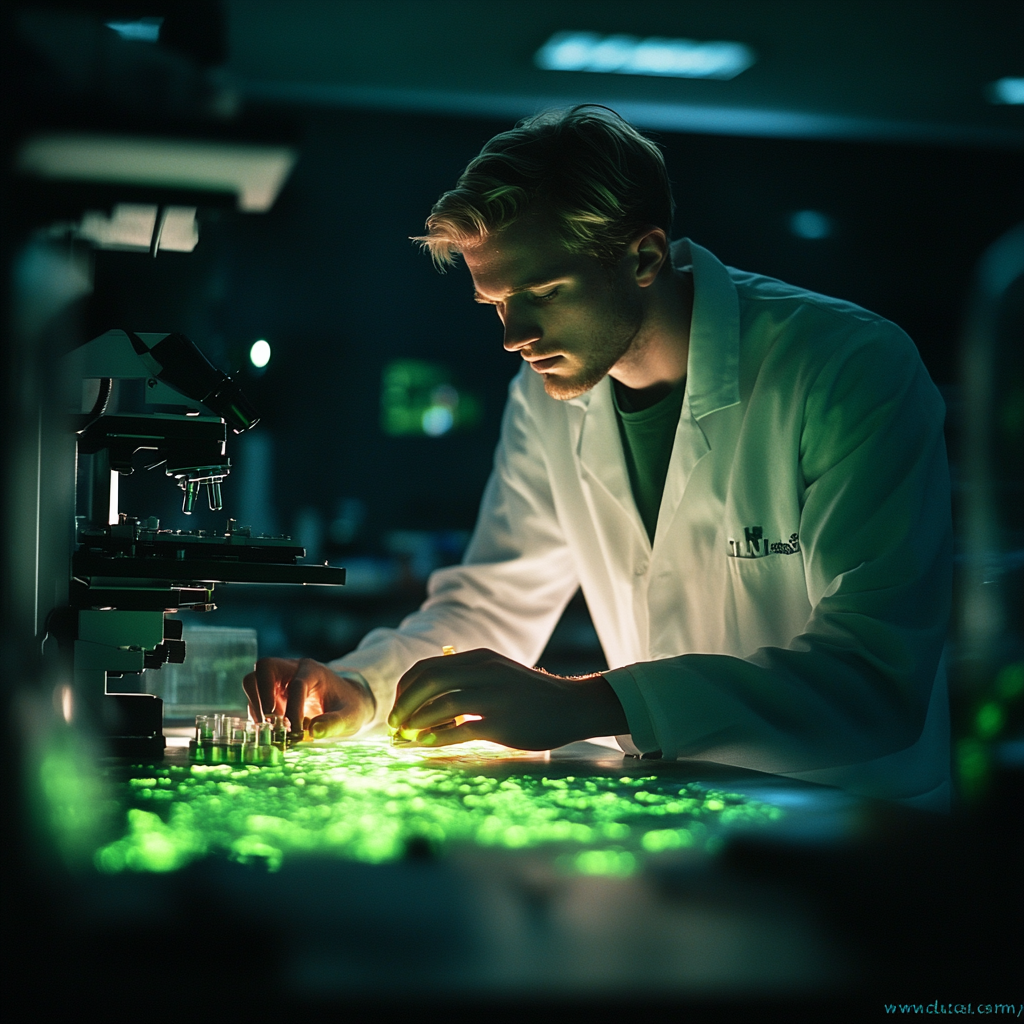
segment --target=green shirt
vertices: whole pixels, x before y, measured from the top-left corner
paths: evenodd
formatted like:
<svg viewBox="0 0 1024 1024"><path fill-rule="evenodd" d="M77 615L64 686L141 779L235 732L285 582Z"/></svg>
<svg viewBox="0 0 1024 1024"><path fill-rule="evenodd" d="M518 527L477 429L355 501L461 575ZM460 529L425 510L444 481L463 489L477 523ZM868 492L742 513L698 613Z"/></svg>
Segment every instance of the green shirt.
<svg viewBox="0 0 1024 1024"><path fill-rule="evenodd" d="M651 542L653 544L661 501L685 392L685 377L669 394L650 407L635 411L628 409L627 400L613 381L613 392L625 459L634 500Z"/></svg>

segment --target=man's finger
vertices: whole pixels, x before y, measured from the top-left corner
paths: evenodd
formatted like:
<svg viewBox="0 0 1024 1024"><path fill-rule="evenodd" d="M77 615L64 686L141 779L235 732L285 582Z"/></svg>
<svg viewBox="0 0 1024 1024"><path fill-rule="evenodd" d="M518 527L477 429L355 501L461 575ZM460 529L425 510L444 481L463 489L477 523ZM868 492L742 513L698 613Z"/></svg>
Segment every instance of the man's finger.
<svg viewBox="0 0 1024 1024"><path fill-rule="evenodd" d="M426 673L430 673L435 666L443 663L441 657L433 657L420 660L410 667L402 676L397 685L396 694L399 698Z"/></svg>
<svg viewBox="0 0 1024 1024"><path fill-rule="evenodd" d="M460 653L422 659L413 665L399 680L396 692L399 697L425 674L432 674L438 669L448 672L479 666L482 659L500 657L484 647Z"/></svg>
<svg viewBox="0 0 1024 1024"><path fill-rule="evenodd" d="M261 711L264 718L283 712L284 708L279 706L278 698L284 686L293 676L299 663L295 660L275 658L264 658L256 662L255 674Z"/></svg>
<svg viewBox="0 0 1024 1024"><path fill-rule="evenodd" d="M452 691L441 696L415 710L407 720L399 724L400 731L423 731L451 721L459 715L470 713L479 714L477 707L468 707L467 696L463 691Z"/></svg>
<svg viewBox="0 0 1024 1024"><path fill-rule="evenodd" d="M399 681L398 696L387 723L393 728L397 727L420 707L455 687L448 664L455 658L444 657L417 662Z"/></svg>
<svg viewBox="0 0 1024 1024"><path fill-rule="evenodd" d="M293 730L301 730L305 712L306 695L314 682L313 676L322 669L320 664L309 659L303 659L297 663L296 670L287 684L287 693L285 713L291 724Z"/></svg>
<svg viewBox="0 0 1024 1024"><path fill-rule="evenodd" d="M486 719L466 722L453 727L434 731L428 731L418 736L416 740L407 745L415 746L437 747L479 739L491 739L487 726Z"/></svg>
<svg viewBox="0 0 1024 1024"><path fill-rule="evenodd" d="M359 726L354 723L351 713L347 711L335 711L322 714L312 719L309 725L311 735L314 739L343 737L352 735L358 731Z"/></svg>
<svg viewBox="0 0 1024 1024"><path fill-rule="evenodd" d="M247 698L251 717L256 722L261 722L263 718L261 710L255 671L246 675L243 680L242 686Z"/></svg>

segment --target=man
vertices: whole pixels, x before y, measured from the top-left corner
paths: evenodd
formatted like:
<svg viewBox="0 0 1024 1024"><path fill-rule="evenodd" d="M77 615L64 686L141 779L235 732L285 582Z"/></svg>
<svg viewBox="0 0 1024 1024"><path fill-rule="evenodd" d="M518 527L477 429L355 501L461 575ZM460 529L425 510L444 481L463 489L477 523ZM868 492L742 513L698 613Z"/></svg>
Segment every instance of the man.
<svg viewBox="0 0 1024 1024"><path fill-rule="evenodd" d="M724 266L710 253L686 239L669 246L672 196L660 151L614 113L588 106L538 116L493 139L435 206L420 242L441 266L461 255L472 276L476 301L494 305L504 328L504 345L526 361L512 383L493 471L463 564L433 574L424 606L394 630L376 630L330 668L311 661L263 660L244 683L255 715L272 710L312 721L314 735L349 735L385 721L406 740L434 746L480 737L531 750L613 733L632 755L710 760L847 787L857 792L940 808L948 801L948 711L940 658L950 606L951 533L942 403L909 339L894 325L858 307ZM582 678L562 678L531 668L576 587L581 586L612 670ZM463 653L440 656L446 644Z"/></svg>

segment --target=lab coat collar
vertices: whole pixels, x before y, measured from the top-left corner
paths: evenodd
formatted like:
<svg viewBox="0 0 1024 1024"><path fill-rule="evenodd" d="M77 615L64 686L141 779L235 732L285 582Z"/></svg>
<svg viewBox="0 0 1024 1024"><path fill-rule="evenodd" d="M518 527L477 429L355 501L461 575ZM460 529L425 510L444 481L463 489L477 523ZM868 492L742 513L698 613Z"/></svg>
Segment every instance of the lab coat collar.
<svg viewBox="0 0 1024 1024"><path fill-rule="evenodd" d="M670 250L673 266L680 268L690 266L694 277L694 302L691 321L686 390L690 412L695 420L740 403L739 374L740 322L738 293L727 269L712 253L685 237L673 243ZM573 406L587 410L594 399L603 396L598 405L612 410L611 381L606 377L599 385L568 403Z"/></svg>
<svg viewBox="0 0 1024 1024"><path fill-rule="evenodd" d="M674 517L694 467L711 448L698 421L712 413L739 404L739 297L726 268L709 252L685 238L673 243L671 252L674 267L692 266L694 281L694 305L691 323L686 392L659 515L659 534L663 532ZM650 542L634 502L622 448L610 377L605 377L597 386L567 404L581 410L577 424L577 453L584 470L604 488L628 520L642 547L650 551Z"/></svg>
<svg viewBox="0 0 1024 1024"><path fill-rule="evenodd" d="M674 267L692 266L694 282L694 302L691 320L686 390L690 411L695 420L699 420L712 413L740 403L739 378L740 319L738 294L726 267L710 252L684 237L671 245L671 254Z"/></svg>

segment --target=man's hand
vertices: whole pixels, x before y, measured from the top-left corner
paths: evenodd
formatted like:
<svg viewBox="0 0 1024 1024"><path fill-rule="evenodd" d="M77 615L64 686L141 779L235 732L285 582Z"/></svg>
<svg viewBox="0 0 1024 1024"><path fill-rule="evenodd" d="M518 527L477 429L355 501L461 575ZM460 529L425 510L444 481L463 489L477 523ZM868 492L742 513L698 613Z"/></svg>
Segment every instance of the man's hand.
<svg viewBox="0 0 1024 1024"><path fill-rule="evenodd" d="M357 683L340 676L323 665L310 659L263 658L256 663L255 670L244 678L243 685L253 719L258 722L273 714L287 715L293 730L301 729L305 718L310 719L310 732L314 738L351 736L374 716L375 707L372 695Z"/></svg>
<svg viewBox="0 0 1024 1024"><path fill-rule="evenodd" d="M417 663L400 679L397 700L387 722L402 738L426 745L437 746L483 738L521 749L545 750L588 737L628 732L625 714L610 684L599 674L574 679L527 668L489 650L481 649L454 655L426 659ZM479 720L461 721L458 716L479 716Z"/></svg>

